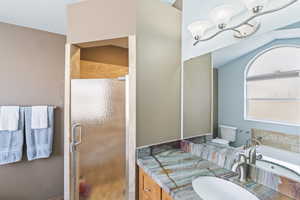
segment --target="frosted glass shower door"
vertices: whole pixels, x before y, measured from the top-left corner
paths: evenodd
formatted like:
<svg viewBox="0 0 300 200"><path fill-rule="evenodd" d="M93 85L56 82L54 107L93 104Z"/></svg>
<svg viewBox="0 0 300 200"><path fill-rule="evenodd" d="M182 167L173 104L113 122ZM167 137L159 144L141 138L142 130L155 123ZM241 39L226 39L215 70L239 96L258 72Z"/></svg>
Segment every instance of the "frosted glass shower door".
<svg viewBox="0 0 300 200"><path fill-rule="evenodd" d="M110 79L75 79L71 81L71 114L72 124L80 125L81 129L81 143L71 154L71 172L77 174L71 184L72 184L75 195L75 200L121 200L125 199L125 153L125 81ZM80 140L80 129L74 127L73 136L75 139Z"/></svg>

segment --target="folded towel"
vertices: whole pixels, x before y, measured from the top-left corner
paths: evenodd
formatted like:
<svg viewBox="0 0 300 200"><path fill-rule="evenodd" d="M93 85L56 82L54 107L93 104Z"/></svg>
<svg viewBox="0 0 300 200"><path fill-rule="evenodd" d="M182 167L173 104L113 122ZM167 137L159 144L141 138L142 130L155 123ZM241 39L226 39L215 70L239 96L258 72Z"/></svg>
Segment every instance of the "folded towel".
<svg viewBox="0 0 300 200"><path fill-rule="evenodd" d="M31 122L31 128L34 129L43 129L48 128L48 106L34 106L32 107Z"/></svg>
<svg viewBox="0 0 300 200"><path fill-rule="evenodd" d="M39 129L33 129L31 125L32 125L32 108L29 107L25 108L25 131L27 150L27 154L28 160L33 160L43 158L47 158L51 155L52 151L53 138L54 130L54 107L49 106L47 115L48 115L47 122L48 125L47 128Z"/></svg>
<svg viewBox="0 0 300 200"><path fill-rule="evenodd" d="M0 131L0 165L2 165L17 162L21 160L22 160L23 147L24 139L24 109L20 107L19 112L19 121L17 130L13 131Z"/></svg>
<svg viewBox="0 0 300 200"><path fill-rule="evenodd" d="M15 131L18 129L19 121L19 110L20 110L19 106L2 106L0 112L0 131Z"/></svg>

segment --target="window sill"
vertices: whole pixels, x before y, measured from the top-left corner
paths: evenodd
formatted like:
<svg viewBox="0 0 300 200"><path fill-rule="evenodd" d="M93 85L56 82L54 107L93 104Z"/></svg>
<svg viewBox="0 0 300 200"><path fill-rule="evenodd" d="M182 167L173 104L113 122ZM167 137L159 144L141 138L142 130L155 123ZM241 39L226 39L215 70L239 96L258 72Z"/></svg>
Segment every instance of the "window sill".
<svg viewBox="0 0 300 200"><path fill-rule="evenodd" d="M289 126L300 127L300 124L290 123L281 122L275 121L259 120L248 118L243 119L246 121L255 122L263 123L274 124L278 125Z"/></svg>

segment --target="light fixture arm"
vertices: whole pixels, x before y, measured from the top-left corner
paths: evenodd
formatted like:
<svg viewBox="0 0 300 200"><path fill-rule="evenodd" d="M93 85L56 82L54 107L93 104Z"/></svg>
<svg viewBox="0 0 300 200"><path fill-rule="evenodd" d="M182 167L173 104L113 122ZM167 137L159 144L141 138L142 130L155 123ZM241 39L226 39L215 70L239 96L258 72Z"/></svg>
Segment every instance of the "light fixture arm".
<svg viewBox="0 0 300 200"><path fill-rule="evenodd" d="M246 23L244 24L250 27L254 27L254 25L253 25L248 22L249 23Z"/></svg>
<svg viewBox="0 0 300 200"><path fill-rule="evenodd" d="M203 41L207 41L214 38L215 37L224 32L231 31L235 31L235 32L239 31L237 29L244 25L251 26L252 26L249 22L254 19L261 16L276 12L283 9L288 7L297 2L299 1L297 0L293 0L287 4L284 5L278 8L273 9L262 12L257 13L254 15L248 18L239 24L238 25L227 28L222 29L210 36L206 38L202 39L199 38L193 45L196 46L199 42Z"/></svg>

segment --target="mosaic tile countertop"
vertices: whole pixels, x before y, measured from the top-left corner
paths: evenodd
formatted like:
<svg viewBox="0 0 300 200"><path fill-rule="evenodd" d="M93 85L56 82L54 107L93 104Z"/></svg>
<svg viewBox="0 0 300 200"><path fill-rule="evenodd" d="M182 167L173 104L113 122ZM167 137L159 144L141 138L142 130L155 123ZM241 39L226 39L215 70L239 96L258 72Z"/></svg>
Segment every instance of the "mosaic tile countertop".
<svg viewBox="0 0 300 200"><path fill-rule="evenodd" d="M137 164L165 190L175 200L202 200L192 188L192 181L201 176L212 176L221 178L235 183L243 187L257 196L261 200L291 200L293 199L286 196L260 184L250 181L246 183L242 183L238 181L237 174L229 170L223 168L213 163L176 148L167 148L167 149L156 152L154 156L145 155L138 157Z"/></svg>

